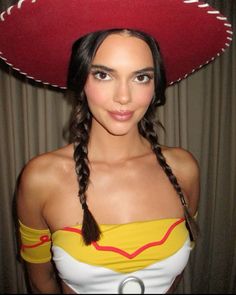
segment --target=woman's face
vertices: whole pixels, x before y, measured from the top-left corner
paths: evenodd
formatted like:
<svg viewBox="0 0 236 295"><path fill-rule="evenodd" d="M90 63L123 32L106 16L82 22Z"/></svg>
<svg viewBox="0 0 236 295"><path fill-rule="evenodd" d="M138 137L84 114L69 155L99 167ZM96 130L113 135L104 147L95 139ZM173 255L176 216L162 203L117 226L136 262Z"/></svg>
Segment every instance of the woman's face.
<svg viewBox="0 0 236 295"><path fill-rule="evenodd" d="M87 97L88 105L93 117L93 127L102 128L114 135L125 135L135 128L137 129L137 124L143 117L151 101L154 94L154 67L152 54L150 49L144 41L136 37L130 36L126 34L112 34L107 37L99 47L93 60L88 78L85 85L85 93Z"/></svg>

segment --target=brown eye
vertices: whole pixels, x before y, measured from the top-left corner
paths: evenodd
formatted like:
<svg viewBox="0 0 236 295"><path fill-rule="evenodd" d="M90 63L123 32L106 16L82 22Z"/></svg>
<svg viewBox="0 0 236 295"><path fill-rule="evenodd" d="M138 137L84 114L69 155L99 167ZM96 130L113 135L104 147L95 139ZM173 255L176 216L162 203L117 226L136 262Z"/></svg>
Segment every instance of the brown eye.
<svg viewBox="0 0 236 295"><path fill-rule="evenodd" d="M148 83L152 78L150 75L146 74L141 74L137 76L136 77L134 80L135 82L142 83Z"/></svg>
<svg viewBox="0 0 236 295"><path fill-rule="evenodd" d="M99 80L104 80L106 81L111 79L110 75L108 73L101 71L97 71L93 73L92 73L95 78Z"/></svg>

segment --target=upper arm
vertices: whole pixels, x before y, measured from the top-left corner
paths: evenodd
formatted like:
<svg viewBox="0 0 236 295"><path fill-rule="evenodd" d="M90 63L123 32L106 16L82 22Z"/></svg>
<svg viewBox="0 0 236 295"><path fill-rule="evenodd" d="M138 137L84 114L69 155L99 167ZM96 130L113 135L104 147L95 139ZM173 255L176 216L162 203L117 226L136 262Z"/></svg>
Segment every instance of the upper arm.
<svg viewBox="0 0 236 295"><path fill-rule="evenodd" d="M167 161L172 169L174 174L175 175L180 186L185 196L186 201L188 205L189 211L193 217L197 212L199 203L200 191L200 171L198 163L196 159L190 152L180 148L172 148L167 154Z"/></svg>
<svg viewBox="0 0 236 295"><path fill-rule="evenodd" d="M29 280L31 289L32 292L37 294L42 293L52 294L54 293L58 294L59 292L59 284L56 283L57 279L55 269L52 263L50 262L43 263L37 264L25 262L26 267Z"/></svg>
<svg viewBox="0 0 236 295"><path fill-rule="evenodd" d="M25 225L35 229L40 229L47 228L47 224L43 218L42 210L47 197L47 194L44 187L44 176L41 169L41 164L39 159L33 159L25 166L21 174L19 181L19 185L17 191L17 214L20 221Z"/></svg>
<svg viewBox="0 0 236 295"><path fill-rule="evenodd" d="M194 156L190 153L188 151L184 158L183 164L181 166L179 174L179 178L184 192L187 198L188 205L190 213L194 216L197 212L199 203L200 193L200 171L198 163Z"/></svg>
<svg viewBox="0 0 236 295"><path fill-rule="evenodd" d="M30 161L24 168L21 174L17 191L17 202L16 200L18 218L23 225L20 229L21 246L34 245L32 248L25 248L25 252L21 252L24 260L28 260L25 263L33 292L43 291L44 290L49 292L51 290L56 289L53 276L54 276L54 268L50 260L50 248L51 244L50 239L50 234L48 226L43 216L43 208L48 197L46 182L47 176L45 162L38 158ZM36 245L40 242L40 238L42 234L41 230L48 231L49 242L38 246ZM43 260L43 263L39 262Z"/></svg>

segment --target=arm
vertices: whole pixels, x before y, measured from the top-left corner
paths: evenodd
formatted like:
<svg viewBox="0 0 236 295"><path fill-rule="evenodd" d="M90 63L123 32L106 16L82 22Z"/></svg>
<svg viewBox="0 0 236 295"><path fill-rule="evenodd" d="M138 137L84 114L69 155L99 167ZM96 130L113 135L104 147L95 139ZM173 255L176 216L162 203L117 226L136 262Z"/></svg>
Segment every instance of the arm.
<svg viewBox="0 0 236 295"><path fill-rule="evenodd" d="M59 284L53 264L51 262L43 263L30 263L26 262L25 264L29 281L31 292L37 294L57 294L61 293Z"/></svg>
<svg viewBox="0 0 236 295"><path fill-rule="evenodd" d="M198 164L195 158L189 152L183 151L183 155L182 164L180 165L179 172L179 178L180 186L181 186L186 197L186 202L187 202L190 214L194 217L198 210L198 209L200 193L200 173Z"/></svg>
<svg viewBox="0 0 236 295"><path fill-rule="evenodd" d="M39 159L31 160L26 166L21 175L17 195L17 212L19 220L25 225L33 229L48 229L47 224L43 217L43 208L48 198L47 185L48 179L47 179L44 167ZM50 261L43 263L33 263L25 261L28 278L32 293L41 293L56 294L61 293L53 263ZM36 247L34 251L37 251Z"/></svg>
<svg viewBox="0 0 236 295"><path fill-rule="evenodd" d="M188 205L189 213L190 211L191 216L195 216L198 210L199 201L200 193L200 173L199 166L196 160L193 155L189 152L183 149L179 148L169 148L165 153L167 161L171 167L175 176L176 176L179 184L183 193L184 193L185 199ZM178 286L182 279L184 274L184 269L175 279L171 286L167 292L172 294L175 293Z"/></svg>
<svg viewBox="0 0 236 295"><path fill-rule="evenodd" d="M166 150L167 161L172 169L173 173L177 179L177 183L175 183L175 188L182 191L183 195L179 194L181 202L184 206L184 215L186 219L186 227L188 228L191 240L192 241L196 242L199 236L200 230L197 222L194 220L197 214L199 202L200 192L200 173L198 163L194 157L191 153L181 148L170 148Z"/></svg>
<svg viewBox="0 0 236 295"><path fill-rule="evenodd" d="M200 189L200 173L198 164L196 160L193 155L189 152L181 148L169 148L164 153L166 157L167 161L171 168L174 174L177 178L179 184L186 198L186 202L187 202L190 214L193 216L197 213L199 203Z"/></svg>

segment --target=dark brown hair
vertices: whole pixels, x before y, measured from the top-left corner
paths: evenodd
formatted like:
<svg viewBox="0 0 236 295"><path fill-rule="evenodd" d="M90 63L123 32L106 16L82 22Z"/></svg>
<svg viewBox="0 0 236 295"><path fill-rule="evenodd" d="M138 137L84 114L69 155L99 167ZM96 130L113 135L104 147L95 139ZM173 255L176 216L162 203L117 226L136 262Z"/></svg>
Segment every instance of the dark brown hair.
<svg viewBox="0 0 236 295"><path fill-rule="evenodd" d="M113 29L111 30L99 31L86 35L79 39L73 44L71 57L69 65L67 84L67 89L73 93L75 100L75 106L71 124L72 141L74 144L74 154L75 166L79 187L78 195L83 209L84 214L82 226L82 233L85 244L91 244L91 242L99 240L101 233L98 224L89 210L86 201L86 193L89 183L90 173L88 155L88 146L92 117L87 104L86 96L84 92L84 88L90 69L92 61L99 47L103 41L108 35L112 34L125 32L132 36L142 39L147 43L153 55L154 69L154 96L145 115L138 124L140 134L149 141L158 161L178 194L183 205L186 219L186 224L189 231L191 240L195 240L197 231L196 224L188 212L187 205L180 187L175 176L166 161L162 153L161 148L158 142L158 137L156 131L156 126L160 124L156 118L156 110L157 106L163 105L165 101L166 80L164 68L158 43L149 35L143 32L135 30Z"/></svg>

